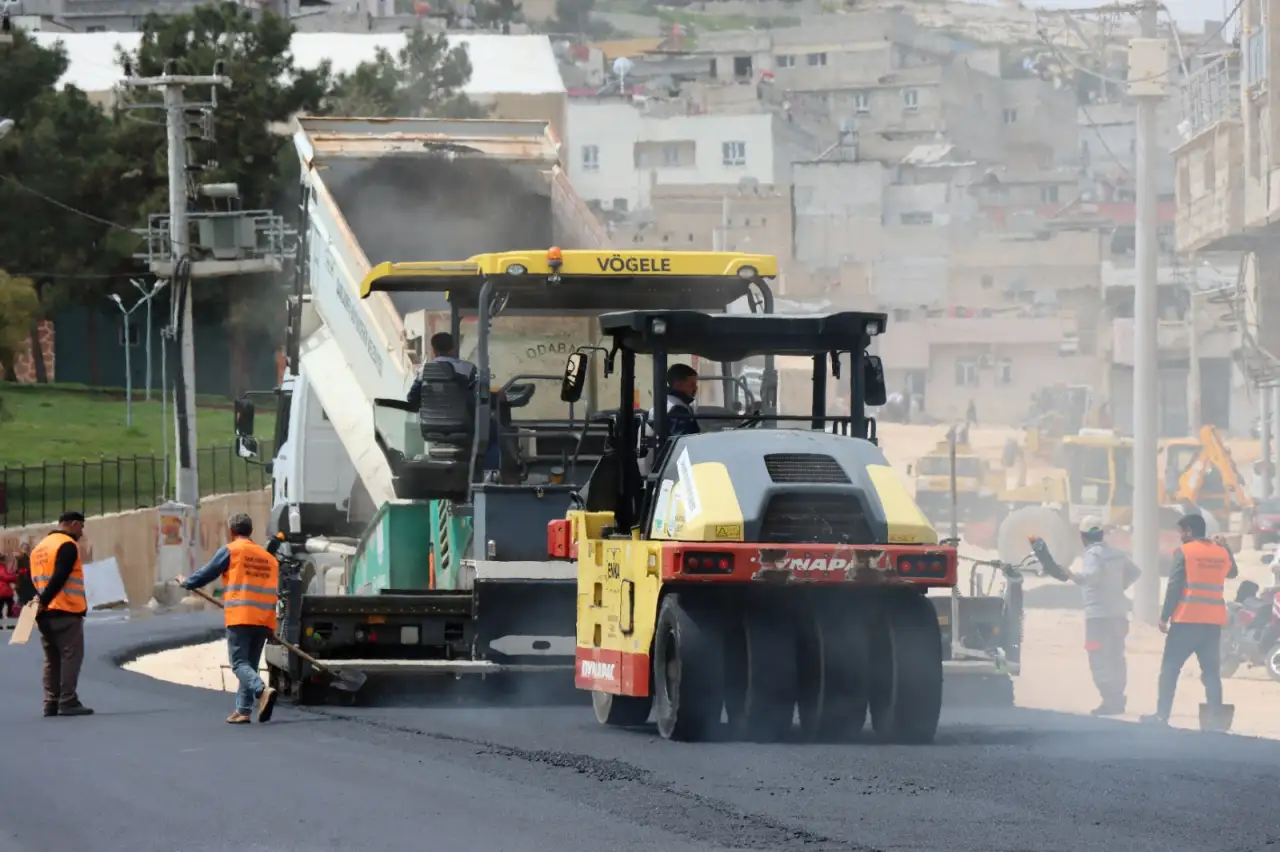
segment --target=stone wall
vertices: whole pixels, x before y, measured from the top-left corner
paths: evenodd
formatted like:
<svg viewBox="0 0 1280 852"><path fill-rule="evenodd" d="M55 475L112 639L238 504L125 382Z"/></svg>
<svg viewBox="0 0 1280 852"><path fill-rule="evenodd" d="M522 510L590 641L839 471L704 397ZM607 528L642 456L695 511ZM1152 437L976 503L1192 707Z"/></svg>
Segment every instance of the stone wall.
<svg viewBox="0 0 1280 852"><path fill-rule="evenodd" d="M50 382L55 381L55 362L54 327L51 321L43 320L38 323L37 334L44 362L46 379ZM29 342L17 355L13 369L18 383L36 383L38 380L35 361L32 356ZM3 376L5 365L0 364L0 377Z"/></svg>
<svg viewBox="0 0 1280 852"><path fill-rule="evenodd" d="M83 562L89 562L115 556L131 609L144 608L151 598L153 587L157 580L158 515L156 509L143 509L88 518L81 544ZM232 515L243 511L253 517L256 533L265 530L271 501L270 490L264 490L206 497L201 502L200 523L197 562L203 565L226 540L226 526ZM14 553L21 541L30 541L33 546L54 527L51 523L0 530L0 553Z"/></svg>

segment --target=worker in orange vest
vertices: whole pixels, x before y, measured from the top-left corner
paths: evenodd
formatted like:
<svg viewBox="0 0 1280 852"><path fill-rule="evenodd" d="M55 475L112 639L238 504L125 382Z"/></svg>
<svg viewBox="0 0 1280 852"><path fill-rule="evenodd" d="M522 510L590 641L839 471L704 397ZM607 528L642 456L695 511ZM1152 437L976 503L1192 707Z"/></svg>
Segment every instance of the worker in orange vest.
<svg viewBox="0 0 1280 852"><path fill-rule="evenodd" d="M78 679L84 657L84 623L87 607L83 568L78 541L83 533L84 515L74 511L64 511L59 518L58 528L43 539L30 553L31 578L40 604L36 621L44 654L44 713L45 717L90 715L94 712L78 699Z"/></svg>
<svg viewBox="0 0 1280 852"><path fill-rule="evenodd" d="M1171 713L1178 677L1185 662L1193 653L1197 658L1207 701L1201 718L1225 719L1220 671L1220 644L1222 628L1229 621L1224 592L1225 581L1237 576L1238 570L1233 556L1220 535L1208 541L1205 518L1190 513L1179 520L1178 527L1183 543L1176 552L1168 583L1159 629L1167 634L1160 671L1157 709L1155 714L1143 716L1145 722L1167 724Z"/></svg>
<svg viewBox="0 0 1280 852"><path fill-rule="evenodd" d="M211 560L189 578L178 577L179 585L188 590L202 587L224 576L223 605L230 665L240 684L236 697L235 711L225 720L231 724L248 724L256 705L259 723L270 721L276 699L276 691L263 682L258 672L264 647L277 628L278 560L268 551L252 541L253 523L249 515L237 514L229 522L229 542L215 553Z"/></svg>

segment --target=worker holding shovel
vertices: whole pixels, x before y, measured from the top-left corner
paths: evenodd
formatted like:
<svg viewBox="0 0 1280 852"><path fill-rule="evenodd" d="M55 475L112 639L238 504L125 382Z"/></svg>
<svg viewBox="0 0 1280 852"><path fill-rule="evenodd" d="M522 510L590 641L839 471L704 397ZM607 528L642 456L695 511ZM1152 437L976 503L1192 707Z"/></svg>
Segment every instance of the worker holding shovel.
<svg viewBox="0 0 1280 852"><path fill-rule="evenodd" d="M210 561L189 578L178 577L179 584L186 590L197 590L221 577L225 577L223 604L230 664L240 684L236 697L236 711L225 720L231 724L249 724L255 705L259 722L266 723L271 718L276 698L275 690L264 683L258 673L263 649L277 628L278 561L271 553L251 540L253 526L251 517L238 513L229 521L229 543L218 550Z"/></svg>

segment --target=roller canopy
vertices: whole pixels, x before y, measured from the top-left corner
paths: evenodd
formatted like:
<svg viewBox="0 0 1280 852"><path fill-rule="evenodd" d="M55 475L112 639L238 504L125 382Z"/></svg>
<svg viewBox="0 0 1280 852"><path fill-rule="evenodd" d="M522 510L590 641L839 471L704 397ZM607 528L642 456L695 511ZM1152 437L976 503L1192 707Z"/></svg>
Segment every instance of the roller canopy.
<svg viewBox="0 0 1280 852"><path fill-rule="evenodd" d="M773 355L811 356L834 351L865 351L872 337L885 332L887 317L884 313L844 312L820 315L717 315L688 310L606 312L599 319L602 333L637 353L649 354L659 350L697 356L720 362L736 362L752 356Z"/></svg>

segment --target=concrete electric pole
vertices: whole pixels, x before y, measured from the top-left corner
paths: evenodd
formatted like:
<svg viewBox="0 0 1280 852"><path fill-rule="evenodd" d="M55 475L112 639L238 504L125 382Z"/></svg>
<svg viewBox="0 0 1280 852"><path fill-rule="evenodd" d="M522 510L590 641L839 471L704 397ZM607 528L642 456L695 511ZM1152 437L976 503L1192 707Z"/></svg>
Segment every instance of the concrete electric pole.
<svg viewBox="0 0 1280 852"><path fill-rule="evenodd" d="M1156 175L1157 161L1157 112L1169 84L1169 56L1166 41L1157 38L1159 4L1148 0L1138 6L1142 37L1130 41L1128 91L1137 103L1136 164L1136 219L1135 224L1137 277L1134 330L1134 441L1133 556L1143 572L1135 594L1135 615L1151 625L1157 622L1160 604L1159 503L1157 480L1158 428L1158 357L1157 266L1159 249Z"/></svg>
<svg viewBox="0 0 1280 852"><path fill-rule="evenodd" d="M187 86L230 87L231 79L219 73L211 75L179 75L174 73L173 61L168 61L160 77L128 77L123 83L130 88L162 90L167 132L169 203L169 239L170 269L179 337L181 394L175 401L176 425L175 501L190 508L190 525L184 541L187 551L183 562L194 567L194 542L198 540L199 483L197 465L195 364L191 285L193 256L188 214L189 201L187 143L189 110L207 109L216 105L216 96L210 103L188 104L184 98ZM156 107L152 102L129 105L136 107Z"/></svg>

